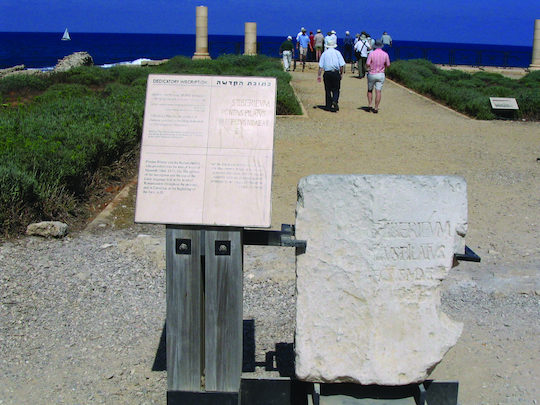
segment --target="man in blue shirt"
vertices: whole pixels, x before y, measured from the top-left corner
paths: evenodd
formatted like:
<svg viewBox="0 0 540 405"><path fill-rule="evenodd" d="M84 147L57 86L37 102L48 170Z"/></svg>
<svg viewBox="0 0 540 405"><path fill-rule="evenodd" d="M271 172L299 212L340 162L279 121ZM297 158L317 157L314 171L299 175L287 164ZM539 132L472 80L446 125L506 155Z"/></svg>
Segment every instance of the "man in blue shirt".
<svg viewBox="0 0 540 405"><path fill-rule="evenodd" d="M302 71L304 71L308 48L312 50L310 41L309 37L306 33L306 29L302 28L301 34L297 38L297 48L299 51L300 60L302 61Z"/></svg>
<svg viewBox="0 0 540 405"><path fill-rule="evenodd" d="M344 43L344 58L347 64L352 62L353 43L353 39L350 35L350 31L346 31L345 33L345 37L343 41Z"/></svg>
<svg viewBox="0 0 540 405"><path fill-rule="evenodd" d="M324 72L325 100L325 109L329 111L335 112L339 110L338 100L339 101L341 77L343 73L345 64L344 58L339 51L335 49L337 46L337 41L332 38L327 44L327 48L321 56L319 63L319 67L317 80L320 82L322 73Z"/></svg>

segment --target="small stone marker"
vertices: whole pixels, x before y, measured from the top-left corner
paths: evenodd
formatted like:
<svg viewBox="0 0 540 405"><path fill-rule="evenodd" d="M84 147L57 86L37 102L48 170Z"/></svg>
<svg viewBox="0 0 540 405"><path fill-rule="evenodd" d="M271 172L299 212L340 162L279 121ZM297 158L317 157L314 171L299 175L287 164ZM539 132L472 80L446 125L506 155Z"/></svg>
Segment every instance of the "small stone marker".
<svg viewBox="0 0 540 405"><path fill-rule="evenodd" d="M490 97L490 101L492 109L503 109L518 110L519 108L517 102L515 98L506 98Z"/></svg>
<svg viewBox="0 0 540 405"><path fill-rule="evenodd" d="M307 241L306 253L297 257L296 372L299 379L316 382L350 382L362 384L401 385L423 381L456 342L462 331L462 325L453 321L439 311L441 282L452 267L454 252L463 253L467 226L467 205L466 184L463 178L446 176L341 175L317 175L304 178L299 182L296 224L296 238Z"/></svg>

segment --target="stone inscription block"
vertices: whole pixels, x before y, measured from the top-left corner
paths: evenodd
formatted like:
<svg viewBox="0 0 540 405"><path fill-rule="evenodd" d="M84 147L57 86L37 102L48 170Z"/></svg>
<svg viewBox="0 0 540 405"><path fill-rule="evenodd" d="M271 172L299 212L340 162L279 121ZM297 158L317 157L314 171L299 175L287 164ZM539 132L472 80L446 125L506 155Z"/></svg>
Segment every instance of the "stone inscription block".
<svg viewBox="0 0 540 405"><path fill-rule="evenodd" d="M439 286L453 265L453 254L464 252L464 238L467 228L467 206L466 183L461 177L431 176L349 175L316 175L301 179L299 184L296 223L296 238L307 241L306 253L297 256L296 372L299 379L316 382L350 382L363 384L400 385L423 381L457 341L463 326L439 311L440 299Z"/></svg>
<svg viewBox="0 0 540 405"><path fill-rule="evenodd" d="M276 78L169 75L150 75L148 80L139 171L135 218L135 222L152 223L233 226L267 227L271 226L271 187L273 156L273 135L275 118Z"/></svg>

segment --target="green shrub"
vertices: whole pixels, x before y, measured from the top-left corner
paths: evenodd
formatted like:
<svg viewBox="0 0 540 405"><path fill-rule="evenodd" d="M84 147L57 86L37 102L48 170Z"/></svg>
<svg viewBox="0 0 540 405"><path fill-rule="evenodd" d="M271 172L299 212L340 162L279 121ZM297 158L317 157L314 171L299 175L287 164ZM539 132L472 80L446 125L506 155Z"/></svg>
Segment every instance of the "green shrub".
<svg viewBox="0 0 540 405"><path fill-rule="evenodd" d="M439 76L448 82L457 82L470 80L471 76L471 75L466 72L459 70L451 69L453 70L439 70L438 73Z"/></svg>
<svg viewBox="0 0 540 405"><path fill-rule="evenodd" d="M302 114L301 108L292 88L289 84L291 77L289 73L283 72L278 73L282 79L277 81L277 92L276 109L276 113L286 115L284 114L298 115Z"/></svg>
<svg viewBox="0 0 540 405"><path fill-rule="evenodd" d="M17 75L10 75L0 80L0 94L5 95L12 93L16 93L19 95L24 95L32 92L45 90L49 85L47 80L40 75L33 75L19 74Z"/></svg>
<svg viewBox="0 0 540 405"><path fill-rule="evenodd" d="M61 83L63 84L54 84L48 88L45 92L38 96L37 96L35 101L39 103L43 103L54 102L59 99L68 99L70 100L75 98L87 96L92 94L91 90L87 87L81 84Z"/></svg>
<svg viewBox="0 0 540 405"><path fill-rule="evenodd" d="M111 72L116 75L115 81L122 84L129 85L135 81L139 79L144 78L148 76L148 72L138 67L130 66L118 66L111 68Z"/></svg>
<svg viewBox="0 0 540 405"><path fill-rule="evenodd" d="M147 77L149 73L160 73L256 76L277 77L277 111L284 114L300 113L300 107L290 86L290 75L282 71L279 60L266 57L250 57L225 55L215 60L192 60L182 57L175 57L163 65L152 67L117 66L107 69L96 67L82 67L46 75L30 76L22 75L0 79L0 96L2 100L13 100L13 95L32 95L24 103L13 107L8 103L0 109L0 162L9 162L0 166L0 222L4 234L22 229L32 220L69 218L76 209L78 199L83 198L97 171L114 163L124 154L135 149L141 139Z"/></svg>
<svg viewBox="0 0 540 405"><path fill-rule="evenodd" d="M18 169L14 164L5 161L0 166L0 226L4 236L21 228L25 219L32 217L35 205L38 200L37 183L34 176Z"/></svg>
<svg viewBox="0 0 540 405"><path fill-rule="evenodd" d="M540 72L532 72L519 80L510 79L497 73L483 72L478 72L471 75L457 70L441 70L427 60L412 60L408 61L396 61L387 69L388 77L432 98L441 102L456 110L478 119L497 119L497 115L493 113L488 97L506 97L517 98L519 109L516 117L534 120L540 120Z"/></svg>
<svg viewBox="0 0 540 405"><path fill-rule="evenodd" d="M532 71L530 72L519 80L520 85L521 85L528 88L538 88L540 85L540 70L535 70L537 71Z"/></svg>
<svg viewBox="0 0 540 405"><path fill-rule="evenodd" d="M540 120L540 92L537 87L537 89L533 90L522 91L516 98L519 108L519 116L524 119L531 120Z"/></svg>

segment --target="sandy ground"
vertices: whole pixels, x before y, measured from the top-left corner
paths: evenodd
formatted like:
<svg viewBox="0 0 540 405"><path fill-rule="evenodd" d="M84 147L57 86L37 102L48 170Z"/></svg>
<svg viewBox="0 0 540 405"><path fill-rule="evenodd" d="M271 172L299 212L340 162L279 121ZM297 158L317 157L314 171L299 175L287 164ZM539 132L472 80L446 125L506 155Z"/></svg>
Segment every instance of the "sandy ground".
<svg viewBox="0 0 540 405"><path fill-rule="evenodd" d="M435 369L432 378L443 381L460 380L459 401L461 405L535 403L540 397L540 249L539 236L540 180L540 123L472 120L389 81L384 86L379 114L366 113L366 81L355 78L348 70L343 79L339 113L326 112L316 106L324 104L324 86L316 82L316 67L310 64L304 72L293 72L293 85L306 111L304 117L280 117L276 119L272 205L272 229L279 229L282 223L295 224L296 186L300 178L312 174L423 174L463 176L468 183L469 219L467 245L483 258L481 263L462 263L452 271L444 286L443 309L451 317L464 323L464 331L458 343ZM102 236L73 236L70 242L40 242L33 239L3 249L4 261L11 256L17 262L12 252L26 252L32 248L49 253L40 273L50 283L49 270L56 261L68 268L76 264L73 281L57 280L59 290L69 281L68 291L101 281L120 266L127 269L141 267L153 277L125 286L121 279L111 279L109 289L118 288L109 298L114 305L111 314L124 320L114 327L114 337L96 337L94 331L82 329L75 334L61 330L55 332L65 352L56 353L55 345L46 342L51 332L46 329L29 337L7 337L13 359L0 387L0 404L31 403L52 403L51 398L65 398L55 403L165 403L165 372L151 372L150 367L161 332L164 308L163 293L163 231L146 226L133 226L134 184L122 198L93 223L99 233L99 221L108 231ZM255 289L246 288L245 296L254 312L267 310L281 300L267 301L268 288L279 288L280 282L291 288L294 282L294 254L279 262L277 254L253 247L246 250L245 278L256 280ZM35 319L22 316L23 322L38 325L44 315L48 325L56 324L61 317L54 304L49 312L36 314ZM280 312L267 322L281 321L287 329L286 341L291 342L292 321ZM84 256L90 249L101 268L100 272L92 270ZM135 296L145 309L131 317L121 311L130 311ZM91 336L93 344L74 345L72 341L81 334ZM71 366L62 373L46 375L41 371L61 367L64 362ZM41 348L32 351L12 339L28 339L28 346ZM268 337L261 353L277 341L275 335ZM57 294L51 287L44 296L47 303ZM29 285L40 281L30 272L26 278ZM157 296L139 293L139 283ZM79 322L93 323L81 311ZM92 290L92 299L105 292ZM153 234L150 238L136 237L141 233ZM24 311L35 313L33 306ZM79 356L77 350L89 350ZM117 277L125 277L122 269ZM155 285L150 289L148 279Z"/></svg>

